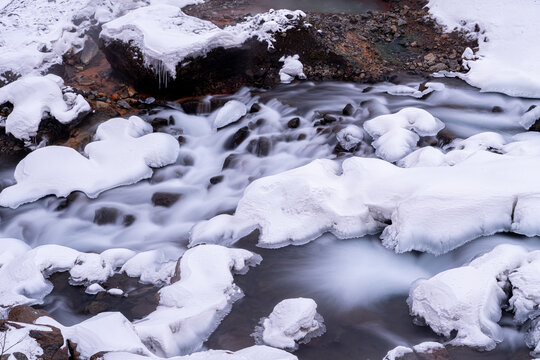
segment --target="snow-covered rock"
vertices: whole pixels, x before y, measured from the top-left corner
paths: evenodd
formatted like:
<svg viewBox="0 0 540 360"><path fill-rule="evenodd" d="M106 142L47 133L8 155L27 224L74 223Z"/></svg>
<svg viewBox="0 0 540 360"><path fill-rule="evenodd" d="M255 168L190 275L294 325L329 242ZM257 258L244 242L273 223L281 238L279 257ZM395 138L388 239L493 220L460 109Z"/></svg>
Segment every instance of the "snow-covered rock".
<svg viewBox="0 0 540 360"><path fill-rule="evenodd" d="M514 319L521 325L531 318L538 317L538 307L540 303L540 251L535 251L528 254L521 266L509 275L509 280L512 286L512 296L509 301L510 307L515 313Z"/></svg>
<svg viewBox="0 0 540 360"><path fill-rule="evenodd" d="M42 303L45 296L49 294L52 289L52 285L47 279L52 273L68 271L70 275L70 281L74 284L88 285L88 293L95 293L105 290L98 284L104 282L110 277L117 273L122 272L122 266L128 262L135 263L144 258L146 253L140 253L137 257L135 252L125 249L109 249L100 254L92 253L82 253L70 248L58 245L44 245L32 249L22 241L14 239L0 239L0 246L2 250L0 258L0 308L6 309L18 305L30 305ZM143 261L145 266L156 268L161 265L170 271L169 280L174 272L175 261L164 264L157 262L153 264L148 261ZM126 274L130 276L139 276L139 274ZM155 284L162 284L157 280Z"/></svg>
<svg viewBox="0 0 540 360"><path fill-rule="evenodd" d="M214 245L202 245L189 250L181 257L179 269L180 281L162 288L159 292L160 301L157 309L146 317L134 323L135 329L142 340L152 352L159 356L166 357L187 354L200 349L203 343L214 330L229 311L233 303L243 296L242 290L234 284L233 273L245 273L249 267L258 264L261 260L260 256L242 249L232 249Z"/></svg>
<svg viewBox="0 0 540 360"><path fill-rule="evenodd" d="M279 61L284 63L279 72L281 82L287 84L291 82L296 78L302 79L306 79L306 76L303 71L303 65L299 59L299 55L295 55L291 56L286 56L281 57Z"/></svg>
<svg viewBox="0 0 540 360"><path fill-rule="evenodd" d="M456 330L456 335L449 343L458 346L466 346L489 350L493 349L502 339L502 332L498 323L502 313L501 308L508 298L504 290L507 280L508 273L519 267L527 252L521 247L513 245L499 245L492 251L472 261L469 265L445 271L427 280L420 280L412 287L408 301L412 315L420 318L438 334L448 337Z"/></svg>
<svg viewBox="0 0 540 360"><path fill-rule="evenodd" d="M271 47L276 33L284 32L295 27L300 19L306 15L301 11L275 10L253 16L238 24L221 29L211 22L187 15L178 6L166 5L154 5L134 10L104 25L100 36L107 44L118 41L128 44L139 49L142 54L146 67L152 66L155 72L163 72L175 78L177 64L182 63L185 58L192 57L204 56L210 51L218 47L229 48L239 47L248 39L255 38Z"/></svg>
<svg viewBox="0 0 540 360"><path fill-rule="evenodd" d="M445 351L445 347L442 343L428 341L415 345L411 348L406 346L398 346L391 350L387 353L383 360L402 360L406 358L408 354L415 354L411 357L424 359L425 358L431 358L429 355L433 354L439 351ZM439 358L434 356L433 358ZM419 355L418 357L414 355Z"/></svg>
<svg viewBox="0 0 540 360"><path fill-rule="evenodd" d="M364 131L360 128L354 125L348 125L343 129L339 131L336 135L337 140L342 148L347 151L354 149L359 143L361 143L364 138Z"/></svg>
<svg viewBox="0 0 540 360"><path fill-rule="evenodd" d="M374 139L373 146L375 147L377 156L383 159L391 162L395 162L401 159L416 149L420 136L434 136L444 128L444 124L425 110L416 108L405 108L394 114L381 115L364 123L364 128L370 136Z"/></svg>
<svg viewBox="0 0 540 360"><path fill-rule="evenodd" d="M211 350L194 353L186 356L180 356L170 357L165 360L255 360L298 360L297 357L285 351L262 345L256 345L235 352L222 350ZM103 354L102 359L105 360L144 360L150 358L145 356L128 353L114 352Z"/></svg>
<svg viewBox="0 0 540 360"><path fill-rule="evenodd" d="M153 172L152 168L164 166L175 162L179 153L179 144L173 136L162 133L152 133L152 126L135 116L128 119L116 118L106 121L97 128L95 140L86 146L84 150L86 157L69 147L57 146L50 146L38 149L27 156L17 165L14 175L17 184L4 189L0 194L0 206L16 208L22 204L34 201L47 195L66 196L75 191L82 191L90 197L97 197L101 192L118 186L131 184L150 177Z"/></svg>
<svg viewBox="0 0 540 360"><path fill-rule="evenodd" d="M438 22L446 26L449 31L457 29L466 31L470 36L478 39L479 49L474 56L469 48L464 56L464 65L470 69L468 73L460 76L470 84L479 88L483 91L491 91L500 92L513 96L532 97L536 98L540 97L540 63L536 60L540 54L540 45L537 40L538 26L538 19L540 15L540 5L537 1L525 0L518 0L511 2L500 0L460 0L456 1L436 0L430 0L428 4L429 10Z"/></svg>
<svg viewBox="0 0 540 360"><path fill-rule="evenodd" d="M305 166L279 174L256 180L247 187L234 215L219 215L208 221L197 224L192 230L191 243L232 243L255 230L260 229L259 246L274 247L303 244L313 240L325 232L330 232L340 238L352 238L382 232L381 237L384 245L398 252L417 250L439 254L444 253L478 237L508 231L531 236L540 234L540 227L537 215L540 210L540 193L537 182L539 168L540 134L526 133L513 137L497 151L491 151L478 136L474 142L464 142L469 150L455 149L447 154L456 154L453 163L449 164L441 150L433 149L440 157L440 162L430 167L421 165L405 168L401 168L380 159L354 157L344 160L341 167L337 161L317 160Z"/></svg>
<svg viewBox="0 0 540 360"><path fill-rule="evenodd" d="M247 109L245 104L237 100L230 100L222 107L217 111L216 116L214 122L214 128L219 129L235 122L241 119L247 113Z"/></svg>
<svg viewBox="0 0 540 360"><path fill-rule="evenodd" d="M45 76L27 76L0 88L0 105L9 102L15 107L6 120L5 126L6 132L11 134L18 139L28 139L37 133L41 120L49 114L61 123L65 124L69 123L87 113L91 110L90 106L82 96L69 91L64 87L63 80L59 77L55 75L49 75Z"/></svg>
<svg viewBox="0 0 540 360"><path fill-rule="evenodd" d="M275 306L269 317L261 319L260 326L255 329L254 336L258 344L265 344L277 348L289 350L296 350L298 347L298 343L307 343L314 337L322 335L326 329L321 315L317 313L317 305L314 300L307 298L295 298L283 300Z"/></svg>

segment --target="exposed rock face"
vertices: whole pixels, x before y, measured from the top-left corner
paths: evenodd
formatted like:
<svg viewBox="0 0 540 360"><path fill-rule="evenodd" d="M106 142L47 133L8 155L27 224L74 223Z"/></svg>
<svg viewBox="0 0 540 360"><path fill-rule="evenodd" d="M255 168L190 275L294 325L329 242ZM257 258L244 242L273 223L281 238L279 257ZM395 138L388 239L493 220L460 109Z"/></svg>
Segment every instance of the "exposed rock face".
<svg viewBox="0 0 540 360"><path fill-rule="evenodd" d="M274 47L269 49L266 42L261 42L254 38L249 39L240 46L226 49L222 47L215 48L203 56L184 58L176 67L176 78L169 76L165 88L162 74L144 65L142 50L128 43L117 40L102 43L105 54L112 67L140 90L172 98L213 93L231 93L243 86L270 87L280 83L279 72L282 65L278 60L283 56L298 55L304 66L304 72L309 80L340 80L366 82L392 80L392 76L400 72L424 75L443 70L461 71L461 55L467 46L474 47L473 43L462 38L457 33L443 34L434 22L426 18L425 1L421 0L388 1L388 10L380 13L354 14L334 14L310 13L293 28L275 35ZM221 27L242 22L250 7L252 0L239 1L233 8L226 0L210 0L205 3L187 7L182 10L189 15L208 20Z"/></svg>

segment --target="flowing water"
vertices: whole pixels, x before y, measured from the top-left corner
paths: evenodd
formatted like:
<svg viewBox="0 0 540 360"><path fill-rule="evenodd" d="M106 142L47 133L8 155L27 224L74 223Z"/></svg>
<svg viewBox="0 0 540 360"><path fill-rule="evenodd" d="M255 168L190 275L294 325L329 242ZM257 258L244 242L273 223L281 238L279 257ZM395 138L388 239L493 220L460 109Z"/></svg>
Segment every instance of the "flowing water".
<svg viewBox="0 0 540 360"><path fill-rule="evenodd" d="M318 158L341 160L349 156L374 156L370 145L362 146L353 154L336 151L336 133L347 124L361 125L365 120L409 106L425 108L447 125L442 137L430 140L444 142L455 137L466 137L483 131L495 131L508 136L524 131L519 124L520 117L534 101L495 94L483 93L456 80L441 80L439 90L420 98L411 95L420 83L417 79L404 79L407 88L391 84L363 85L343 83L306 83L279 87L270 91L244 89L232 97L243 102L249 107L256 102L262 105L260 111L249 114L238 122L216 132L212 126L216 113L212 108L230 98L207 98L197 115L185 114L177 104L170 104L143 117L149 121L156 118L170 119L170 124L159 129L179 137L182 145L178 163L156 171L150 180L108 191L92 200L79 193L64 199L49 197L16 209L0 209L0 236L22 239L31 245L60 244L82 251L102 251L114 246L140 250L160 249L166 258L175 259L187 248L190 228L196 223L221 213L233 211L246 186L255 179L298 167ZM239 349L254 344L250 335L260 318L269 314L275 304L287 297L314 297L329 329L326 334L306 345L302 345L297 353L300 359L380 359L396 345L413 345L426 340L442 340L427 328L414 325L405 302L411 283L446 269L460 265L503 242L520 243L532 249L540 249L539 238L526 239L501 235L480 239L440 257L423 254L396 254L382 247L377 239L372 237L342 241L326 235L310 244L273 250L255 248L253 235L236 245L262 254L263 264L235 280L247 295L235 304L231 313L207 342L209 348ZM87 301L91 296L78 291L54 291L44 306L64 324L70 325L90 316L73 297ZM516 331L508 330L505 345L490 353L466 352L456 359L493 359L528 358L521 337ZM0 186L12 184L13 163L0 164ZM157 193L179 200L170 207L154 206L151 198ZM316 124L326 114L333 115L337 120L325 125ZM342 108L351 103L356 110L352 116L342 115ZM141 298L151 297L153 289L143 288ZM105 220L101 216L103 209L113 209ZM298 127L290 127L295 121L299 117ZM121 304L116 304L113 309L123 310Z"/></svg>

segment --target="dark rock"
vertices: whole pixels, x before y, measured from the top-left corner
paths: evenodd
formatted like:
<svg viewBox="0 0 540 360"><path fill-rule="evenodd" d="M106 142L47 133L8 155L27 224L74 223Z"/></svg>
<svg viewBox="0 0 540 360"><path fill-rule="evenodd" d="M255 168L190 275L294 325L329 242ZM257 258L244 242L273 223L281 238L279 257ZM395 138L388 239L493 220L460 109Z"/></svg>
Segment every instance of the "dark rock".
<svg viewBox="0 0 540 360"><path fill-rule="evenodd" d="M351 116L353 115L355 110L352 104L347 104L342 111L342 114L345 116Z"/></svg>
<svg viewBox="0 0 540 360"><path fill-rule="evenodd" d="M14 307L11 310L8 315L8 321L26 323L33 324L35 320L41 317L51 317L45 310L39 309L35 309L29 306L25 305L19 305Z"/></svg>
<svg viewBox="0 0 540 360"><path fill-rule="evenodd" d="M136 217L134 215L128 214L129 215L125 215L123 218L122 224L127 227L132 225L136 220Z"/></svg>
<svg viewBox="0 0 540 360"><path fill-rule="evenodd" d="M503 109L499 106L494 106L491 111L493 112L491 113L503 113Z"/></svg>
<svg viewBox="0 0 540 360"><path fill-rule="evenodd" d="M228 139L227 140L224 145L225 149L230 150L232 150L236 148L248 137L249 137L250 132L249 127L245 126L241 128Z"/></svg>
<svg viewBox="0 0 540 360"><path fill-rule="evenodd" d="M288 128L293 128L291 129L298 128L300 125L300 118L298 117L292 118L294 119L289 120L287 124Z"/></svg>
<svg viewBox="0 0 540 360"><path fill-rule="evenodd" d="M271 141L266 137L258 137L260 138L251 140L247 147L247 150L251 153L259 157L263 157L268 156L269 153L271 148Z"/></svg>
<svg viewBox="0 0 540 360"><path fill-rule="evenodd" d="M120 99L117 103L117 105L124 109L131 109L131 107L127 101L123 99Z"/></svg>
<svg viewBox="0 0 540 360"><path fill-rule="evenodd" d="M223 181L224 177L223 175L217 175L219 176L215 176L209 179L210 183L210 184L215 185L221 183Z"/></svg>
<svg viewBox="0 0 540 360"><path fill-rule="evenodd" d="M235 168L239 161L239 155L234 153L227 156L227 157L224 161L222 168L222 170L224 170L230 168Z"/></svg>
<svg viewBox="0 0 540 360"><path fill-rule="evenodd" d="M182 194L176 193L161 192L157 192L152 195L152 196L151 200L154 206L159 206L168 208L174 205L182 196Z"/></svg>
<svg viewBox="0 0 540 360"><path fill-rule="evenodd" d="M255 113L260 111L261 109L261 105L257 103L255 103L251 106L250 110L250 113Z"/></svg>
<svg viewBox="0 0 540 360"><path fill-rule="evenodd" d="M112 224L116 223L116 221L119 215L119 210L115 208L105 207L98 209L95 212L94 218L93 222L100 226L103 225Z"/></svg>

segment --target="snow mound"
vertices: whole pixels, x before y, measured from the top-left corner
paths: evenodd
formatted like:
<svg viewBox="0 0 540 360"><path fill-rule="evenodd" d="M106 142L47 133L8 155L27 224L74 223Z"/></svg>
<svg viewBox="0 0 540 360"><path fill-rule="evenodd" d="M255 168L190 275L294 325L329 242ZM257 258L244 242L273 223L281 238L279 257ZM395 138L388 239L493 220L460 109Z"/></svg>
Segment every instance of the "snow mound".
<svg viewBox="0 0 540 360"><path fill-rule="evenodd" d="M348 125L343 129L339 131L336 135L337 140L342 148L347 151L354 149L357 145L361 143L365 136L364 131L360 128L354 125Z"/></svg>
<svg viewBox="0 0 540 360"><path fill-rule="evenodd" d="M425 110L416 108L405 108L394 114L381 115L364 123L364 128L370 136L374 139L373 146L376 150L376 154L381 158L391 162L395 162L401 159L416 149L420 136L434 136L444 128L444 124Z"/></svg>
<svg viewBox="0 0 540 360"><path fill-rule="evenodd" d="M0 308L8 308L18 305L28 305L41 304L45 296L49 294L52 289L52 284L46 279L52 274L58 272L69 271L71 283L88 286L89 292L99 291L98 284L104 282L116 273L123 272L122 266L129 262L137 262L141 257L131 250L123 249L109 249L100 254L92 253L83 253L67 247L56 245L44 245L32 249L22 241L14 239L0 239L0 245L2 249L2 254L0 258ZM170 271L169 280L173 274L176 261L172 261L172 265L168 264L161 265ZM144 265L149 266L150 264L147 260ZM152 264L156 268L160 263ZM138 276L133 274L126 274L130 276ZM144 252L139 254L144 256Z"/></svg>
<svg viewBox="0 0 540 360"><path fill-rule="evenodd" d="M34 201L47 195L66 196L75 191L82 191L92 198L97 197L101 192L116 187L135 183L152 175L152 167L161 167L175 162L179 153L179 144L173 136L162 133L152 133L152 126L135 116L128 119L116 118L107 121L98 127L95 136L96 140L85 147L84 151L88 158L71 148L59 146L50 146L38 149L28 155L17 165L14 175L17 184L4 189L0 194L0 206L16 208L22 204Z"/></svg>
<svg viewBox="0 0 540 360"><path fill-rule="evenodd" d="M280 78L281 83L287 84L291 82L296 78L303 79L307 78L303 71L303 64L299 60L299 55L292 56L286 56L281 57L279 61L284 63L279 72Z"/></svg>
<svg viewBox="0 0 540 360"><path fill-rule="evenodd" d="M63 81L60 77L53 75L45 76L27 76L0 88L0 105L7 102L11 103L14 107L13 111L8 116L5 123L6 133L12 134L15 138L28 140L31 136L35 136L38 130L41 120L49 114L61 123L65 124L69 123L87 113L91 110L90 106L82 96L69 91L64 85Z"/></svg>
<svg viewBox="0 0 540 360"><path fill-rule="evenodd" d="M473 141L462 141L463 148L453 150L446 154L437 149L431 149L442 157L456 157L453 166L417 166L402 168L380 159L353 157L340 163L329 160L316 160L306 166L256 180L247 187L234 215L219 215L208 221L197 224L192 230L190 243L232 243L256 230L260 230L259 247L280 247L292 244L299 245L313 240L325 232L330 232L340 238L352 238L382 232L381 237L385 246L399 252L414 250L442 254L478 237L509 231L529 236L540 235L540 227L537 214L540 210L540 192L536 181L540 164L540 133L526 133L514 136L496 152L489 149L493 142L479 136Z"/></svg>
<svg viewBox="0 0 540 360"><path fill-rule="evenodd" d="M487 350L491 350L502 340L501 327L497 324L501 317L501 307L507 298L501 283L510 271L518 267L527 251L518 246L508 245L499 245L491 252L472 261L469 265L443 272L427 280L422 280L416 283L410 292L408 302L410 306L411 315L419 317L438 334L449 337L452 331L458 331L455 337L449 343L456 346L469 346Z"/></svg>
<svg viewBox="0 0 540 360"><path fill-rule="evenodd" d="M258 344L265 344L277 348L289 350L296 350L298 347L298 342L303 343L308 343L313 337L317 337L323 334L326 329L322 317L317 312L317 305L314 300L307 298L297 298L293 299L286 299L277 304L268 318L261 319L261 326L255 329L254 336Z"/></svg>
<svg viewBox="0 0 540 360"><path fill-rule="evenodd" d="M214 128L218 129L222 128L239 120L247 114L247 108L245 104L237 100L229 101L222 107L217 111L216 116L214 122Z"/></svg>
<svg viewBox="0 0 540 360"><path fill-rule="evenodd" d="M262 345L256 345L235 352L220 350L211 350L194 353L186 356L178 356L167 358L167 360L251 360L255 359L260 360L298 360L297 357L285 351ZM110 352L102 356L101 359L106 360L144 360L150 358L141 355L129 354L131 353Z"/></svg>
<svg viewBox="0 0 540 360"><path fill-rule="evenodd" d="M159 292L160 301L157 309L146 317L134 323L135 329L139 336L152 352L159 356L165 357L186 354L199 350L204 342L230 310L232 303L243 296L242 290L234 284L233 273L245 273L249 267L258 264L261 260L260 256L242 249L231 249L214 245L205 245L189 249L182 257L179 263L179 281L163 288Z"/></svg>
<svg viewBox="0 0 540 360"><path fill-rule="evenodd" d="M414 354L419 356L413 356L414 359L427 357L427 355L432 354L438 351L445 350L445 346L441 343L428 341L416 345L411 348L404 346L398 346L387 353L383 360L399 360L408 359L407 354ZM429 355L427 358L431 358ZM437 356L433 357L437 359Z"/></svg>
<svg viewBox="0 0 540 360"><path fill-rule="evenodd" d="M456 29L465 31L470 36L478 39L479 49L475 55L469 48L464 55L464 65L470 69L466 75L458 75L470 84L479 88L483 91L500 92L513 96L540 98L540 62L536 61L540 53L540 45L537 40L538 30L538 19L540 15L540 2L528 0L518 0L510 2L502 0L460 0L456 1L436 0L430 0L427 6L430 12L440 24L446 26L449 31Z"/></svg>
<svg viewBox="0 0 540 360"><path fill-rule="evenodd" d="M182 12L180 7L169 5L153 5L134 10L104 25L100 37L107 43L115 41L121 41L137 48L142 52L144 64L148 67L152 67L158 74L166 73L174 78L176 74L176 66L188 57L204 56L211 50L219 47L228 48L238 47L251 38L267 43L269 47L273 47L275 33L285 32L297 26L299 22L305 15L302 11L275 10L249 17L245 21L238 24L221 29L211 22L190 16Z"/></svg>

